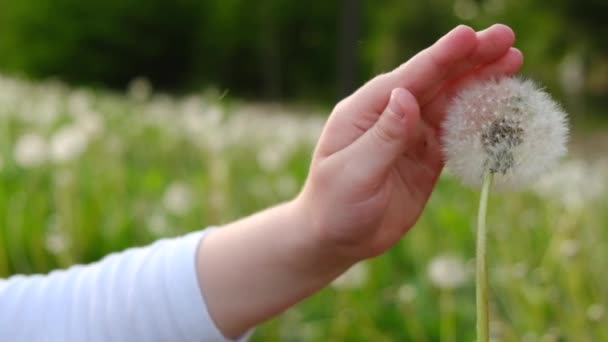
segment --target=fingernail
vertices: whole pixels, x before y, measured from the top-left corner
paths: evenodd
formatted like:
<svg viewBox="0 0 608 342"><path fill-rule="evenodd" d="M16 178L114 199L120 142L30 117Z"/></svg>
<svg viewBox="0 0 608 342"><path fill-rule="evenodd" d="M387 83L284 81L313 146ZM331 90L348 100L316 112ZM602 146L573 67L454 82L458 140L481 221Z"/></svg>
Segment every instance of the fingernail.
<svg viewBox="0 0 608 342"><path fill-rule="evenodd" d="M400 88L395 88L391 93L390 99L386 109L401 118L405 116L405 113L403 109L402 103L405 90Z"/></svg>

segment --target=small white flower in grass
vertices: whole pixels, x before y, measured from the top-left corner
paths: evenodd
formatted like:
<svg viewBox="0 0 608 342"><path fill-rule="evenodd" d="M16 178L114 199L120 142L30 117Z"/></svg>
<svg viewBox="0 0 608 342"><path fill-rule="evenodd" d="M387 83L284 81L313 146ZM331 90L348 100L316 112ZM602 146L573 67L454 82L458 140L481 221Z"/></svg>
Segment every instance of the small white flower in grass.
<svg viewBox="0 0 608 342"><path fill-rule="evenodd" d="M144 101L150 98L152 91L152 85L149 80L143 77L137 77L130 82L128 86L128 91L127 89L128 96L137 101Z"/></svg>
<svg viewBox="0 0 608 342"><path fill-rule="evenodd" d="M397 294L397 298L400 302L404 304L411 303L416 297L418 292L415 286L414 286L410 284L404 284L398 288Z"/></svg>
<svg viewBox="0 0 608 342"><path fill-rule="evenodd" d="M56 216L52 216L49 221L48 228L45 238L45 246L48 251L52 253L57 254L61 253L65 251L70 247L72 242L70 236L64 231L60 225Z"/></svg>
<svg viewBox="0 0 608 342"><path fill-rule="evenodd" d="M47 142L41 135L33 133L27 133L18 138L14 148L14 156L16 163L20 166L25 168L38 166L46 162L48 155Z"/></svg>
<svg viewBox="0 0 608 342"><path fill-rule="evenodd" d="M580 248L578 243L576 240L568 239L562 241L559 246L559 251L561 255L567 258L573 258L578 253Z"/></svg>
<svg viewBox="0 0 608 342"><path fill-rule="evenodd" d="M537 332L529 331L522 336L521 341L524 342L536 342L539 340Z"/></svg>
<svg viewBox="0 0 608 342"><path fill-rule="evenodd" d="M291 151L287 145L283 142L282 144L267 144L259 149L257 156L258 165L265 171L270 172L275 172L283 168L288 161L290 157Z"/></svg>
<svg viewBox="0 0 608 342"><path fill-rule="evenodd" d="M165 214L157 211L153 213L147 218L146 223L147 230L152 234L156 236L164 236L170 234L170 229L169 222Z"/></svg>
<svg viewBox="0 0 608 342"><path fill-rule="evenodd" d="M90 139L92 137L102 135L104 128L104 123L100 114L91 111L86 113L81 114L76 117L76 125L82 130L84 135Z"/></svg>
<svg viewBox="0 0 608 342"><path fill-rule="evenodd" d="M46 249L50 252L54 254L58 254L63 252L67 250L71 245L71 241L69 237L65 233L58 231L53 231L55 232L50 232L46 234L45 243Z"/></svg>
<svg viewBox="0 0 608 342"><path fill-rule="evenodd" d="M279 176L276 181L275 185L278 195L282 197L287 198L294 195L298 190L298 183L296 179L291 175L286 173Z"/></svg>
<svg viewBox="0 0 608 342"><path fill-rule="evenodd" d="M566 113L543 91L531 81L513 77L473 83L462 90L455 98L449 107L443 126L442 142L448 169L460 177L467 185L480 186L486 173L493 173L495 187L504 189L517 188L526 185L554 166L561 157L565 155L568 133Z"/></svg>
<svg viewBox="0 0 608 342"><path fill-rule="evenodd" d="M605 311L604 307L600 304L591 304L587 309L587 316L589 320L594 321L600 321L603 319L605 315Z"/></svg>
<svg viewBox="0 0 608 342"><path fill-rule="evenodd" d="M351 267L344 273L334 280L331 284L334 288L339 289L354 289L359 288L364 285L367 280L368 276L368 267L367 263L363 262L359 262Z"/></svg>
<svg viewBox="0 0 608 342"><path fill-rule="evenodd" d="M66 126L60 129L51 137L50 146L51 158L54 162L59 163L69 162L70 161L78 158L85 150L88 144L86 133L80 126L75 124L73 125Z"/></svg>
<svg viewBox="0 0 608 342"><path fill-rule="evenodd" d="M163 199L163 204L167 211L173 214L178 215L182 215L188 212L192 207L192 194L188 186L181 182L175 181L169 185L164 194Z"/></svg>
<svg viewBox="0 0 608 342"><path fill-rule="evenodd" d="M608 186L607 181L608 179L606 171L601 162L590 163L583 160L569 160L545 175L534 184L533 190L539 195L549 202L558 204L568 211L578 211L583 209L593 202L602 198Z"/></svg>
<svg viewBox="0 0 608 342"><path fill-rule="evenodd" d="M467 272L465 263L463 259L455 256L444 255L446 256L438 256L431 261L428 268L428 275L433 284L437 287L443 289L454 289L463 286L467 280Z"/></svg>

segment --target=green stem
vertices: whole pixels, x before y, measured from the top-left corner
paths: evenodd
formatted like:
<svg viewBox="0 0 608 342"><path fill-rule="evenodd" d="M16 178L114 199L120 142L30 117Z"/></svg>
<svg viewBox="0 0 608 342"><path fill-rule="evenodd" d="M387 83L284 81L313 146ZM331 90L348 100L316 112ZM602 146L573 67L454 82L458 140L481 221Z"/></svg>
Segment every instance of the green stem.
<svg viewBox="0 0 608 342"><path fill-rule="evenodd" d="M456 341L455 333L454 310L454 302L453 295L450 289L442 289L440 295L440 306L441 314L440 321L440 338L441 342L452 342Z"/></svg>
<svg viewBox="0 0 608 342"><path fill-rule="evenodd" d="M493 178L493 173L489 172L484 178L479 206L476 251L476 284L477 290L476 294L477 316L477 342L489 342L489 321L488 298L488 285L487 266L486 243L486 218L488 197Z"/></svg>

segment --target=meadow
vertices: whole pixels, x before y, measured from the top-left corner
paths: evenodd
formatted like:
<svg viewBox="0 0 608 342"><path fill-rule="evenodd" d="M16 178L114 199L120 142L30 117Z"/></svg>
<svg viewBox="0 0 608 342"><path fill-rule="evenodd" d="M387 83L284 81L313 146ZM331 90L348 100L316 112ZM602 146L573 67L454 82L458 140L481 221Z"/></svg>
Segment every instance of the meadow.
<svg viewBox="0 0 608 342"><path fill-rule="evenodd" d="M135 80L124 94L69 87L57 81L36 83L0 76L0 278L19 273L32 274L98 260L108 253L230 221L295 196L305 179L311 153L328 111L310 113L288 107L241 102L214 90L175 97L153 92L146 80ZM516 193L492 193L488 218L491 307L491 332L493 341L608 341L608 210L608 160L596 155L590 158L575 149L564 162L529 189ZM473 341L475 328L474 259L474 231L478 193L461 185L445 171L422 217L413 230L385 255L356 265L326 289L257 329L252 341ZM575 139L586 139L575 131Z"/></svg>

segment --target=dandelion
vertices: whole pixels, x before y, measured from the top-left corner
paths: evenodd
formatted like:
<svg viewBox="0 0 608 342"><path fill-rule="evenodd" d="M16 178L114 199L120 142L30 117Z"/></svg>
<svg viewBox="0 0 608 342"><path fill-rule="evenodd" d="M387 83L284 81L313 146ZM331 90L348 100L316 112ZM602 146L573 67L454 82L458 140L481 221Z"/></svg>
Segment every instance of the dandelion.
<svg viewBox="0 0 608 342"><path fill-rule="evenodd" d="M192 205L192 195L190 190L188 186L181 182L176 181L170 184L166 190L163 197L163 204L167 211L176 215L182 215L186 213L191 209Z"/></svg>
<svg viewBox="0 0 608 342"><path fill-rule="evenodd" d="M156 236L163 236L167 235L170 231L169 224L167 217L161 212L156 211L150 215L146 221L146 227L148 231L152 234Z"/></svg>
<svg viewBox="0 0 608 342"><path fill-rule="evenodd" d="M605 312L604 307L600 304L591 304L587 309L587 316L589 320L594 321L601 321L604 316Z"/></svg>
<svg viewBox="0 0 608 342"><path fill-rule="evenodd" d="M296 179L292 175L288 174L282 174L277 178L275 185L277 192L281 197L286 198L293 196L297 192L298 188L298 183Z"/></svg>
<svg viewBox="0 0 608 342"><path fill-rule="evenodd" d="M404 303L409 303L413 302L417 295L417 290L415 286L409 284L405 284L401 286L400 286L397 291L397 298L399 302Z"/></svg>
<svg viewBox="0 0 608 342"><path fill-rule="evenodd" d="M290 151L284 145L267 145L262 147L257 154L257 158L258 164L264 171L271 172L275 172L281 169L285 164L288 160Z"/></svg>
<svg viewBox="0 0 608 342"><path fill-rule="evenodd" d="M440 332L441 340L451 341L455 340L455 333L454 300L452 291L457 288L465 284L467 280L467 273L466 264L463 259L455 256L444 255L434 258L430 263L428 269L428 275L432 283L440 289L440 294L439 302L440 310Z"/></svg>
<svg viewBox="0 0 608 342"><path fill-rule="evenodd" d="M77 158L84 152L88 144L88 140L84 130L79 125L70 125L60 129L51 137L50 146L50 155L52 160L57 163L61 163L68 162Z"/></svg>
<svg viewBox="0 0 608 342"><path fill-rule="evenodd" d="M569 239L562 241L559 246L559 250L560 254L567 258L573 258L578 253L579 249L579 245L577 241L572 239Z"/></svg>
<svg viewBox="0 0 608 342"><path fill-rule="evenodd" d="M531 81L517 78L502 78L473 84L461 91L451 105L443 126L444 134L442 138L447 167L453 173L457 175L468 185L480 186L486 174L492 174L495 187L504 189L519 188L537 179L540 175L556 166L558 160L565 155L568 132L566 115L554 101Z"/></svg>
<svg viewBox="0 0 608 342"><path fill-rule="evenodd" d="M486 214L489 191L493 183L497 189L515 189L528 184L555 166L560 158L565 155L568 132L566 115L557 103L531 81L513 77L471 83L460 92L448 109L446 118L443 125L442 143L448 169L469 185L482 187L478 214L476 272L477 296L477 337L479 341L489 341L488 287L486 247Z"/></svg>
<svg viewBox="0 0 608 342"><path fill-rule="evenodd" d="M41 135L34 133L28 133L21 136L17 141L14 148L14 156L16 163L20 166L25 168L38 166L46 162L48 153L46 140Z"/></svg>
<svg viewBox="0 0 608 342"><path fill-rule="evenodd" d="M447 256L438 256L431 261L428 268L428 275L432 283L437 287L443 289L454 289L460 287L466 283L467 279L467 274L465 261L458 257L445 255Z"/></svg>
<svg viewBox="0 0 608 342"><path fill-rule="evenodd" d="M127 89L128 96L137 101L143 101L148 100L152 93L152 86L148 79L141 77L137 77L130 82L128 86L128 91Z"/></svg>
<svg viewBox="0 0 608 342"><path fill-rule="evenodd" d="M70 247L72 242L69 235L64 231L60 225L56 216L52 216L49 222L48 227L45 238L45 246L48 251L54 254L60 254L66 251Z"/></svg>
<svg viewBox="0 0 608 342"><path fill-rule="evenodd" d="M56 231L54 232L50 232L46 234L45 243L46 249L50 252L54 254L59 254L67 250L70 246L71 242L68 236L62 232Z"/></svg>
<svg viewBox="0 0 608 342"><path fill-rule="evenodd" d="M104 129L104 124L99 114L92 112L89 112L78 115L76 119L76 125L81 128L83 132L87 137L100 136Z"/></svg>
<svg viewBox="0 0 608 342"><path fill-rule="evenodd" d="M569 212L576 212L581 210L604 195L607 187L606 170L602 167L601 163L591 163L581 160L569 160L545 175L534 184L533 190L544 199L548 201L559 205Z"/></svg>

